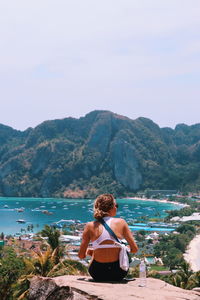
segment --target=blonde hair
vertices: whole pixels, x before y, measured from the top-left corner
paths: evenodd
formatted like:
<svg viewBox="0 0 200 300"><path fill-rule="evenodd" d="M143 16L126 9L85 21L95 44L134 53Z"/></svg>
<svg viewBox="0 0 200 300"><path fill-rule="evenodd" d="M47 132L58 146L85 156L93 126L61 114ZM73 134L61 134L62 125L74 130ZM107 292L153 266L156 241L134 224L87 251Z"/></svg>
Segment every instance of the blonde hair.
<svg viewBox="0 0 200 300"><path fill-rule="evenodd" d="M97 220L109 215L109 211L114 207L114 198L112 194L100 194L96 199L94 203L94 218L97 219Z"/></svg>

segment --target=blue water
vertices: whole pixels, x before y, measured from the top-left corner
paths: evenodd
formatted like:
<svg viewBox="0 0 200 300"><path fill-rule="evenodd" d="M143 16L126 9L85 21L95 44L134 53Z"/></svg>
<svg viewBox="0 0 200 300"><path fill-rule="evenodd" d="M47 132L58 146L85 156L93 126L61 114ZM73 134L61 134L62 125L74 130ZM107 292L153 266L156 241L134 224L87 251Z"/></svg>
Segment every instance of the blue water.
<svg viewBox="0 0 200 300"><path fill-rule="evenodd" d="M175 230L172 228L166 228L154 227L142 226L138 227L140 226L134 226L130 225L129 228L133 231L141 230L150 231L154 231L152 232L156 231L165 232L169 232Z"/></svg>
<svg viewBox="0 0 200 300"><path fill-rule="evenodd" d="M51 224L62 219L66 219L79 220L82 224L93 219L93 200L77 199L65 199L43 198L12 198L0 197L0 232L4 232L6 234L15 234L23 229L27 229L27 225L33 224L34 227L33 232L37 232L43 228L45 224ZM140 223L146 217L145 224L149 218L159 217L161 218L167 215L166 214L165 210L179 209L181 206L170 203L162 203L150 201L144 201L129 199L118 199L119 208L117 212L117 217L125 218L128 221L134 221ZM50 215L42 214L42 210L47 210L53 213ZM15 222L19 219L23 219L27 223L21 224ZM18 212L16 209L22 208L21 207L25 208L23 212ZM145 229L142 225L140 229Z"/></svg>

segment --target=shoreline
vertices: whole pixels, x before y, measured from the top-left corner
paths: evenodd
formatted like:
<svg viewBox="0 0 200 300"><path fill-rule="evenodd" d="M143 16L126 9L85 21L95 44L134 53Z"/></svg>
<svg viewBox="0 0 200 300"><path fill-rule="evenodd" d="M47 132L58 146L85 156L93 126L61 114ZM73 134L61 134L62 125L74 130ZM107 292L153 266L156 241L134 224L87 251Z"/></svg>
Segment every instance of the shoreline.
<svg viewBox="0 0 200 300"><path fill-rule="evenodd" d="M182 207L190 206L188 204L184 204L179 202L171 201L166 200L168 199L150 199L146 198L132 197L128 197L125 199L130 199L142 201L149 201L156 202L173 204L178 205Z"/></svg>
<svg viewBox="0 0 200 300"><path fill-rule="evenodd" d="M95 200L91 198L72 198L60 197L56 198L46 197L48 198L42 197L10 197L2 196L1 198L0 196L0 201L7 200L17 200L17 201L30 199L32 201L40 201L38 200L45 201L56 201L73 200L77 200L75 201L82 200L93 200L91 201ZM170 201L166 198L167 199L155 199L149 198L131 197L116 197L116 199L123 199L130 200L128 199L142 201L147 201L156 202L174 204L183 207L189 206L188 204L180 203L181 202Z"/></svg>
<svg viewBox="0 0 200 300"><path fill-rule="evenodd" d="M183 256L184 256L184 259L190 264L192 271L196 272L200 270L200 259L199 255L200 243L200 235L196 235L193 240L191 240L188 246L186 251Z"/></svg>

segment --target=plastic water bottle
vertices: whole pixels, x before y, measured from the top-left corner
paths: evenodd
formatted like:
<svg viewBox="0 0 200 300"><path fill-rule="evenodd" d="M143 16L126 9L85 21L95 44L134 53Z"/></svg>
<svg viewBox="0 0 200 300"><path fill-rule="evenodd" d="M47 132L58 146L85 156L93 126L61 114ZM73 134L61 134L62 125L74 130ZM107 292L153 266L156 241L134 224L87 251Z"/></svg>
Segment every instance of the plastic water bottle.
<svg viewBox="0 0 200 300"><path fill-rule="evenodd" d="M140 277L139 282L139 286L141 287L145 287L146 285L146 265L144 261L142 260L139 267L139 279Z"/></svg>

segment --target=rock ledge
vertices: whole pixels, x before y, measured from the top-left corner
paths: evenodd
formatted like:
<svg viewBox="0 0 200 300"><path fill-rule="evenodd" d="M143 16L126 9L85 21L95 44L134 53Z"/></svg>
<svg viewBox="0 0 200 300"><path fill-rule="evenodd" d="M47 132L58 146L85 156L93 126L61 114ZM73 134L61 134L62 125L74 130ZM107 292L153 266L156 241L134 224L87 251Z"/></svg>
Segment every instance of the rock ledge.
<svg viewBox="0 0 200 300"><path fill-rule="evenodd" d="M84 300L88 299L95 300L132 300L136 299L155 300L200 300L200 292L184 290L168 284L160 280L152 278L147 278L147 283L146 287L139 287L139 279L137 278L132 281L126 281L118 283L100 283L92 281L91 277L81 276L66 276L62 276L53 278L35 277L32 279L29 291L29 300Z"/></svg>

